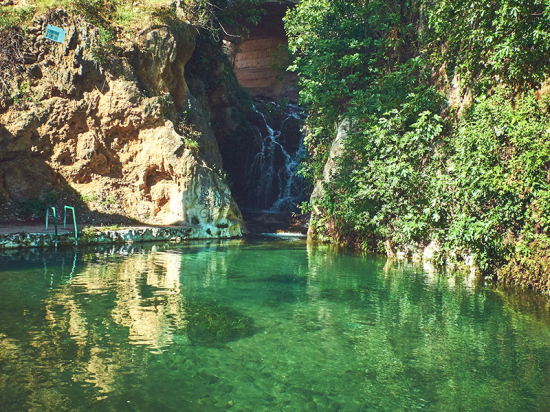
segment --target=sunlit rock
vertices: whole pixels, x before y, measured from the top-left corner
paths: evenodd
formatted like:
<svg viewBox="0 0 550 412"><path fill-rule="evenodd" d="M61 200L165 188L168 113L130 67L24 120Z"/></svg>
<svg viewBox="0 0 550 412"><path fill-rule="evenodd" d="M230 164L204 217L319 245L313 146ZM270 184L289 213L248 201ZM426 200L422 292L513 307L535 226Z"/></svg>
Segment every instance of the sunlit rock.
<svg viewBox="0 0 550 412"><path fill-rule="evenodd" d="M210 125L210 113L191 95L184 76L185 66L195 48L196 29L191 26L182 26L176 33L167 27L143 29L133 40L117 44L117 52L98 58L101 48L97 43L98 29L85 22L75 22L61 11L56 14L58 25L67 31L67 41L63 44L48 44L48 49L41 46L42 57L37 60L33 73L41 72L39 76L22 76L21 82L28 82L29 98L22 103L9 105L0 115L0 191L8 201L16 202L39 197L50 191L56 191L66 205L82 205L78 221L95 218L131 218L138 222L156 225L188 225L205 237L229 237L241 235L241 215L228 187L221 177L222 163L216 139ZM33 24L33 37L43 42L47 19L40 17Z"/></svg>

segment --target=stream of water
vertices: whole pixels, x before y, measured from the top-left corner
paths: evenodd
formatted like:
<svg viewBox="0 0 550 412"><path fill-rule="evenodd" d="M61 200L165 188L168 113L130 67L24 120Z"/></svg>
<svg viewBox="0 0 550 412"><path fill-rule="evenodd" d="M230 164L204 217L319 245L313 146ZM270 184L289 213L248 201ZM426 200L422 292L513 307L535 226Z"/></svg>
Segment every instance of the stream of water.
<svg viewBox="0 0 550 412"><path fill-rule="evenodd" d="M527 291L480 283L467 275L437 271L428 266L389 262L384 259L290 238L274 240L254 239L167 245L148 245L21 254L0 257L0 410L5 411L447 411L547 411L550 404L550 320L548 298Z"/></svg>
<svg viewBox="0 0 550 412"><path fill-rule="evenodd" d="M289 104L283 107L273 102L262 103L262 108L268 114L275 114L267 116L255 106L254 109L263 121L262 127L255 127L261 142L261 148L253 157L246 174L248 183L248 187L252 188L248 202L249 207L279 212L288 211L292 212L296 210L296 205L303 200L305 195L303 178L297 174L301 158L304 154L300 130L304 114L302 109L295 105Z"/></svg>

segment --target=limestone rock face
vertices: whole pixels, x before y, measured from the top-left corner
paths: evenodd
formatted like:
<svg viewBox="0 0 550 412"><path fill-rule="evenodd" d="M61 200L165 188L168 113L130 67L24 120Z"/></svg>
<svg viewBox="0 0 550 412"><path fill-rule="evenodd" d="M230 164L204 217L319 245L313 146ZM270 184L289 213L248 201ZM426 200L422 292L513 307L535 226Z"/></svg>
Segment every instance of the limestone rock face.
<svg viewBox="0 0 550 412"><path fill-rule="evenodd" d="M271 2L263 3L262 7L267 11L258 25L252 28L246 41L233 43L230 47L234 56L234 69L239 83L249 91L251 95L264 97L276 100L284 98L297 102L299 95L293 84L297 81L297 75L287 72L282 80L280 71L276 68L285 64L282 51L289 45L283 22L288 6L285 2Z"/></svg>
<svg viewBox="0 0 550 412"><path fill-rule="evenodd" d="M298 92L294 89L293 84L297 79L297 76L288 73L281 82L279 72L274 68L279 62L276 54L280 46L287 46L286 37L280 38L254 39L248 40L238 47L238 52L235 58L235 70L239 82L243 87L247 88L252 95L257 96L262 96L275 99L286 98L293 101L298 100Z"/></svg>
<svg viewBox="0 0 550 412"><path fill-rule="evenodd" d="M4 201L15 203L42 196L47 192L56 191L64 203L80 200L86 204L81 207L80 220L105 218L111 216L131 218L150 225L179 224L200 226L207 237L237 236L241 234L241 214L221 176L222 165L217 143L209 124L211 113L205 113L189 91L184 76L185 65L194 51L196 31L190 26L174 32L166 27L144 30L136 38L116 44L116 49L99 59L98 29L82 21L77 21L60 11L34 21L30 28L32 49L27 52L34 57L18 80L19 98L0 111L0 192ZM67 36L63 45L44 39L46 24L53 24L66 30Z"/></svg>
<svg viewBox="0 0 550 412"><path fill-rule="evenodd" d="M324 194L323 184L329 182L335 166L336 164L336 159L344 154L344 142L347 137L350 126L349 121L344 120L340 125L335 139L332 144L328 159L323 170L323 179L317 181L311 196L311 203L314 209L314 214L319 215L320 213L316 206L316 202L322 198Z"/></svg>

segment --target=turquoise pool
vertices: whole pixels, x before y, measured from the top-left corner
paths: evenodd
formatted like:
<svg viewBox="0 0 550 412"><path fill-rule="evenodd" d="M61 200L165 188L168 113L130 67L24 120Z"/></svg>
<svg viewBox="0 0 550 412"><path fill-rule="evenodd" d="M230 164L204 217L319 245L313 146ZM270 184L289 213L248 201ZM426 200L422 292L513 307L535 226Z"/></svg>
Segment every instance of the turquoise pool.
<svg viewBox="0 0 550 412"><path fill-rule="evenodd" d="M105 249L86 249L23 253L0 257L0 411L496 411L550 411L550 312L548 298L531 292L485 284L461 273L448 273L420 265L388 262L385 258L359 255L351 251L291 239L255 239L169 245L137 245Z"/></svg>

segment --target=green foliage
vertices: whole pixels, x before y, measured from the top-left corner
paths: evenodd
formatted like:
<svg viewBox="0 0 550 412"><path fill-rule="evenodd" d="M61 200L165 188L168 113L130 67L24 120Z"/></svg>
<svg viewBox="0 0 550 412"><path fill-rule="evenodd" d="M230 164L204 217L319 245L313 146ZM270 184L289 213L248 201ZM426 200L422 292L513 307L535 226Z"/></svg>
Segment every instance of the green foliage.
<svg viewBox="0 0 550 412"><path fill-rule="evenodd" d="M94 61L98 64L103 66L114 61L117 57L121 49L114 43L115 39L115 35L111 30L103 28L99 28L98 38L96 44L91 47L90 52Z"/></svg>
<svg viewBox="0 0 550 412"><path fill-rule="evenodd" d="M514 100L508 90L499 90L493 97L477 100L447 136L444 132L449 125L418 101L436 101L439 96L428 88L422 97L411 94L400 109L391 111L369 127L350 134L346 141L346 150L331 181L325 188L326 196L320 205L331 219L338 220L338 237L360 236L366 248L373 249L384 238L406 249L436 238L443 242L448 252L457 250L472 255L482 270L489 271L504 263L504 257L513 252L506 239L534 233L548 236L550 209L549 161L550 157L550 111L548 101L539 101L530 93Z"/></svg>
<svg viewBox="0 0 550 412"><path fill-rule="evenodd" d="M550 242L548 238L539 235L530 240L523 238L513 244L515 250L509 261L504 265L498 269L497 274L499 279L508 284L517 285L549 293L550 291Z"/></svg>
<svg viewBox="0 0 550 412"><path fill-rule="evenodd" d="M442 155L437 150L442 143L441 134L444 124L441 117L429 110L429 106L441 99L434 90L426 89L423 97L411 94L400 107L387 113L375 123L365 124L364 128L355 130L346 138L345 151L333 178L326 188L325 202L321 205L329 214L345 223L339 227L340 235L345 237L351 232L363 238L367 248L374 249L380 239L391 239L393 243L406 246L423 241L432 229L440 228L445 220L445 214L434 200L442 182L437 172L440 168Z"/></svg>
<svg viewBox="0 0 550 412"><path fill-rule="evenodd" d="M550 151L550 109L548 100L538 102L531 93L516 99L508 91L500 89L494 96L476 101L469 111L459 123L452 141L452 151L450 161L450 174L452 181L448 193L453 202L448 212L453 216L448 231L448 240L453 245L465 244L477 255L478 261L484 264L497 263L509 252L504 241L511 233L514 237L532 233L548 234L550 206L550 185L548 178Z"/></svg>
<svg viewBox="0 0 550 412"><path fill-rule="evenodd" d="M223 36L236 38L247 36L250 27L258 24L262 15L265 11L259 7L266 0L234 0L229 2L225 0L183 0L171 2L169 6L164 6L157 9L153 14L169 25L180 21L184 21L188 22L210 34L213 39L220 41Z"/></svg>
<svg viewBox="0 0 550 412"><path fill-rule="evenodd" d="M185 137L184 140L186 147L193 151L198 151L199 147L199 143L191 138L187 137Z"/></svg>
<svg viewBox="0 0 550 412"><path fill-rule="evenodd" d="M442 0L435 2L426 2L426 12L429 22L429 29L426 37L428 49L432 52L436 64L446 64L450 78L455 71L460 75L464 84L481 94L494 85L505 83L519 89L532 87L545 78L550 68L550 6L547 0L501 0L497 2L482 0Z"/></svg>
<svg viewBox="0 0 550 412"><path fill-rule="evenodd" d="M330 1L326 0L320 1L306 0L286 15L285 26L289 35L289 49L295 56L295 64L289 68L299 75L300 99L310 113L307 123L307 132L304 143L309 150L309 166L301 170L304 175L312 177L320 173L328 155L327 151L333 138L336 125L342 117L360 118L366 120L375 121L389 109L386 99L395 99L399 105L409 92L393 87L393 95L384 95L384 86L380 81L397 69L412 56L416 47L410 22L418 11L417 3L405 0L390 2L375 0L367 3L345 0Z"/></svg>
<svg viewBox="0 0 550 412"><path fill-rule="evenodd" d="M104 207L105 207L116 204L116 199L112 196L106 196L108 197L103 197L100 202L100 205Z"/></svg>
<svg viewBox="0 0 550 412"><path fill-rule="evenodd" d="M201 132L196 129L193 124L196 114L196 109L192 106L190 101L188 101L188 106L181 111L180 118L176 126L176 130L179 134L183 136L183 140L187 148L195 152L199 150L199 144L197 140L202 136Z"/></svg>
<svg viewBox="0 0 550 412"><path fill-rule="evenodd" d="M328 150L335 133L335 126L343 118L350 119L354 130L346 141L346 155L341 161L336 175L325 191L326 196L322 205L329 219L336 219L337 237L370 237L369 247L374 247L378 238L400 236L400 243L417 240L424 235L430 219L422 219L422 213L428 203L430 179L425 179L431 170L420 170L420 166L432 163L432 155L442 128L442 120L438 116L444 99L427 84L425 62L414 56L416 45L411 22L418 13L418 3L406 1L361 3L356 1L306 1L287 15L286 26L290 34L289 47L296 56L295 64L290 68L300 75L300 98L310 112L305 143L309 150L309 164L301 170L308 177L318 177L328 157ZM411 190L410 204L402 196Z"/></svg>
<svg viewBox="0 0 550 412"><path fill-rule="evenodd" d="M30 85L30 81L24 81L20 83L18 88L12 96L13 101L15 105L22 107L28 102L32 101Z"/></svg>
<svg viewBox="0 0 550 412"><path fill-rule="evenodd" d="M43 199L43 200L47 207L48 206L52 206L57 202L58 198L58 194L57 192L52 190L44 194Z"/></svg>
<svg viewBox="0 0 550 412"><path fill-rule="evenodd" d="M80 199L83 203L87 204L91 202L95 202L98 201L98 197L96 194L92 193L88 193L86 194L81 194Z"/></svg>
<svg viewBox="0 0 550 412"><path fill-rule="evenodd" d="M404 251L422 247L435 238L443 245L441 259L471 256L482 270L489 272L505 264L507 255L526 270L530 264L520 260L521 245L529 245L533 236L548 240L550 204L550 114L548 100L538 100L528 90L545 78L550 68L550 7L546 1L505 0L499 3L476 0L411 1L305 0L288 13L285 21L294 62L290 68L300 76L300 97L308 112L305 143L309 153L301 172L313 180L321 178L337 128L345 119L351 127L330 181L325 184L324 196L315 206L322 214L315 216L312 226L319 239L358 244L369 250L381 249L386 241ZM461 80L461 92L473 91L474 103L458 117L432 85L441 85L456 74ZM548 250L540 248L529 256L534 262Z"/></svg>
<svg viewBox="0 0 550 412"><path fill-rule="evenodd" d="M81 15L90 22L98 26L105 28L109 27L110 23L113 19L119 1L113 0L72 0L71 5L74 12Z"/></svg>
<svg viewBox="0 0 550 412"><path fill-rule="evenodd" d="M25 25L29 22L32 17L33 13L33 9L30 7L23 7L19 8L6 6L0 6L0 30L7 28Z"/></svg>

